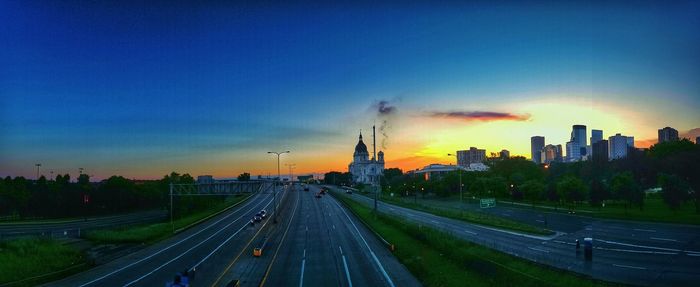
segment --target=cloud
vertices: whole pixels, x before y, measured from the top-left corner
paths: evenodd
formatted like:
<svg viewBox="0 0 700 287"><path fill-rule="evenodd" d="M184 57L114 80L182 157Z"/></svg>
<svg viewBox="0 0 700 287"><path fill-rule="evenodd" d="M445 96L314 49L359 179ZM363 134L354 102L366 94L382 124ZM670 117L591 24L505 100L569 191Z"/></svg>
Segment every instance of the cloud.
<svg viewBox="0 0 700 287"><path fill-rule="evenodd" d="M429 117L436 118L451 119L467 121L499 121L503 120L514 121L525 121L532 117L528 114L521 114L521 115L509 113L486 111L435 111L428 114Z"/></svg>
<svg viewBox="0 0 700 287"><path fill-rule="evenodd" d="M376 104L377 112L379 116L391 115L392 114L396 111L396 107L390 105L389 101L383 100L381 100Z"/></svg>

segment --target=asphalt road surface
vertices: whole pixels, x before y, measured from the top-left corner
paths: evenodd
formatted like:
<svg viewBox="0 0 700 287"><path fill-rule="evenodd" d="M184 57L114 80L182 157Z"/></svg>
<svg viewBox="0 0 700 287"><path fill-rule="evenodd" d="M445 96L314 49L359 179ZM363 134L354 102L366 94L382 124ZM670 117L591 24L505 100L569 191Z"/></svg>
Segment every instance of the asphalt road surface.
<svg viewBox="0 0 700 287"><path fill-rule="evenodd" d="M167 217L167 212L163 210L152 210L111 216L97 217L90 217L83 219L79 219L51 222L6 223L0 224L0 239L27 236L47 236L56 238L65 237L78 237L81 231L89 229L129 225L160 221Z"/></svg>
<svg viewBox="0 0 700 287"><path fill-rule="evenodd" d="M172 279L176 273L185 270L196 270L190 286L224 286L234 280L238 280L242 286L421 286L418 282L369 231L331 197L314 198L318 188L311 187L312 191L304 192L299 186L278 193L279 205L277 223L273 223L274 215L271 192L255 194L245 203L164 241L82 273L46 285L48 286L163 286ZM252 225L248 222L260 209L267 209L268 215L262 222ZM254 247L261 247L261 257L253 257Z"/></svg>
<svg viewBox="0 0 700 287"><path fill-rule="evenodd" d="M532 222L544 221L546 216L549 227L560 232L552 236L537 236L525 235L472 224L462 221L437 216L427 213L380 202L377 207L380 211L399 216L411 221L447 231L466 240L533 261L584 274L603 280L628 284L651 286L689 286L700 281L700 228L694 226L595 219L556 213L530 212L523 209L503 209L491 211L513 219ZM583 257L583 241L584 237L592 237L594 241L593 261L585 261ZM373 206L373 199L354 193L351 197L360 202ZM575 239L581 240L581 251L576 253Z"/></svg>
<svg viewBox="0 0 700 287"><path fill-rule="evenodd" d="M266 286L419 286L420 284L377 238L349 212L342 207L337 200L328 195L316 198L319 188L311 185L310 191L298 192L298 206L291 220L291 228L287 231L279 251L271 265L270 271L264 282Z"/></svg>

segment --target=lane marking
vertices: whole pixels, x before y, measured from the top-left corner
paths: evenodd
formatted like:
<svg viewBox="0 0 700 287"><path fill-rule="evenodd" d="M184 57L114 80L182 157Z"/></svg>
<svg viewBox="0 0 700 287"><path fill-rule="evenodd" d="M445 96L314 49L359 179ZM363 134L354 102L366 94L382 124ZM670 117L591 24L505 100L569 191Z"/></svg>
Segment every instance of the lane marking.
<svg viewBox="0 0 700 287"><path fill-rule="evenodd" d="M440 223L434 220L431 220L431 222L435 224L439 224Z"/></svg>
<svg viewBox="0 0 700 287"><path fill-rule="evenodd" d="M351 287L353 286L350 276L348 267L345 256L343 255L341 255L344 266L345 271L347 280L348 281L348 285Z"/></svg>
<svg viewBox="0 0 700 287"><path fill-rule="evenodd" d="M304 248L303 252L303 256L301 268L301 272L300 276L299 287L302 287L303 285L304 274L305 268L306 251Z"/></svg>
<svg viewBox="0 0 700 287"><path fill-rule="evenodd" d="M624 268L636 269L641 270L645 270L648 268L644 267L639 267L635 266L623 265L613 264L613 266Z"/></svg>
<svg viewBox="0 0 700 287"><path fill-rule="evenodd" d="M700 257L700 253L686 253L686 255L696 257Z"/></svg>
<svg viewBox="0 0 700 287"><path fill-rule="evenodd" d="M282 246L285 241L286 237L296 214L297 209L300 200L300 196L299 196L292 211L292 215L289 221L275 252L262 279L258 287L264 286L274 264L278 255L278 253ZM211 285L215 287L215 284ZM223 277L223 272L222 275Z"/></svg>
<svg viewBox="0 0 700 287"><path fill-rule="evenodd" d="M650 239L663 241L667 241L678 242L677 240L673 239L666 238L650 237Z"/></svg>
<svg viewBox="0 0 700 287"><path fill-rule="evenodd" d="M617 242L598 239L594 239L601 242L612 244L615 244L624 246L651 249L667 251L681 252L683 251L687 252L700 253L700 252L696 251L690 251L677 249L648 246L631 244L627 243L623 243Z"/></svg>
<svg viewBox="0 0 700 287"><path fill-rule="evenodd" d="M528 247L528 249L529 249L542 252L546 253L550 253L548 252L550 251L546 250L532 247Z"/></svg>
<svg viewBox="0 0 700 287"><path fill-rule="evenodd" d="M644 229L632 229L635 231L650 232L657 232L656 230Z"/></svg>
<svg viewBox="0 0 700 287"><path fill-rule="evenodd" d="M478 233L467 230L463 230L463 232L468 233L474 235L478 235L476 234Z"/></svg>
<svg viewBox="0 0 700 287"><path fill-rule="evenodd" d="M544 220L535 220L535 221L540 223L544 223Z"/></svg>
<svg viewBox="0 0 700 287"><path fill-rule="evenodd" d="M380 270L387 282L391 287L395 287L395 285L387 273L379 260L366 241L355 224L344 209L341 207L337 201L333 201L343 213L350 222L358 234L369 251L373 259L378 266Z"/></svg>
<svg viewBox="0 0 700 287"><path fill-rule="evenodd" d="M178 259L185 255L194 249L200 246L216 235L220 232L226 229L231 225L237 221L237 220L229 223L216 233L214 234L183 252L179 255L175 257L138 278L133 280L128 283L124 285L124 287L129 286L145 278ZM247 221L242 227L229 237L213 251L204 258L206 259L223 245L236 235L242 230L250 224ZM265 209L272 203L272 199L264 207ZM193 269L203 262L203 260L196 264L192 269Z"/></svg>
<svg viewBox="0 0 700 287"><path fill-rule="evenodd" d="M107 274L93 280L78 286L83 287L91 284L101 280L125 269L149 259L175 246L180 244L185 241L197 235L213 226L237 213L237 212L256 201L252 200L245 204L239 209L234 210L234 211L195 233L188 236L179 241L172 244L164 248L159 251L125 266L115 270ZM244 216L241 216L233 221L237 221ZM252 209L247 212L244 212L244 214L250 212ZM256 206L260 204L259 202ZM217 233L221 231L220 229Z"/></svg>

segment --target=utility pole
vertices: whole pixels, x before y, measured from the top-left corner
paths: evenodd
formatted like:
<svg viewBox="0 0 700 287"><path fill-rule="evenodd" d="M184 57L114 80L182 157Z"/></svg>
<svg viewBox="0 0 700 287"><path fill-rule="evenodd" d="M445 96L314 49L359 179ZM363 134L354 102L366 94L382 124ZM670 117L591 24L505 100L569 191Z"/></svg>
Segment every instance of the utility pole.
<svg viewBox="0 0 700 287"><path fill-rule="evenodd" d="M39 179L40 169L40 167L43 165L40 163L36 163L38 164L35 164L37 168L37 172L36 179L37 180Z"/></svg>
<svg viewBox="0 0 700 287"><path fill-rule="evenodd" d="M296 164L285 164L286 167L287 165L289 169L290 183L294 184L293 183L293 174L292 170L295 168Z"/></svg>
<svg viewBox="0 0 700 287"><path fill-rule="evenodd" d="M290 153L290 151L278 152L273 152L269 151L266 153L270 154L274 154L277 155L277 161L278 177L278 181L281 181L280 164L280 155L286 153ZM276 197L277 189L276 186L273 192L274 211L273 214L273 223L277 223L277 204Z"/></svg>

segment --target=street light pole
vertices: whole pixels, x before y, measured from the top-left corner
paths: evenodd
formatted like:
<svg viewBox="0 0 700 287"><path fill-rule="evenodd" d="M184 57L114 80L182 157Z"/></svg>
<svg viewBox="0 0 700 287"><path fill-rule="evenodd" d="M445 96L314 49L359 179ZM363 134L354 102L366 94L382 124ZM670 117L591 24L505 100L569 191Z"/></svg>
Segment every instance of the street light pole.
<svg viewBox="0 0 700 287"><path fill-rule="evenodd" d="M40 179L39 178L40 168L42 165L41 163L34 164L37 166L37 171L36 180Z"/></svg>
<svg viewBox="0 0 700 287"><path fill-rule="evenodd" d="M273 152L269 151L266 153L270 154L274 154L277 155L277 161L278 177L278 181L282 180L281 179L280 166L280 155L286 153L290 153L290 151L278 152ZM277 189L275 185L275 189L273 191L274 213L273 211L273 223L277 223L277 204L276 197Z"/></svg>
<svg viewBox="0 0 700 287"><path fill-rule="evenodd" d="M463 193L462 174L462 169L458 164L457 167L459 171L459 183L460 201L460 211L462 212L464 206L463 205ZM448 152L448 156L456 156L453 154L449 154Z"/></svg>

